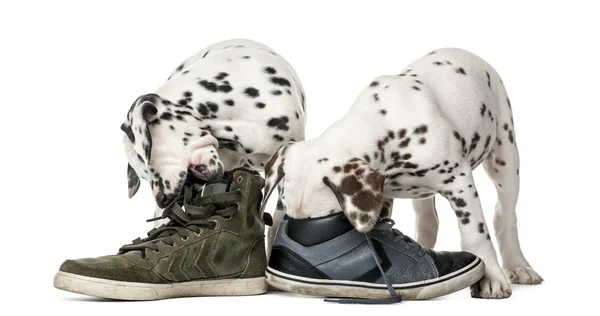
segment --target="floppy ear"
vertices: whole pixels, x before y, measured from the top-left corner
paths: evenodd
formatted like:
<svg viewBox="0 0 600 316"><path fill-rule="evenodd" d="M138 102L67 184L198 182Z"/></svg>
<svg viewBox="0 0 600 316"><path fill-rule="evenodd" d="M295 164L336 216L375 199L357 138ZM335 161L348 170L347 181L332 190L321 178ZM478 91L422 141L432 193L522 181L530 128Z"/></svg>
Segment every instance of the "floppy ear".
<svg viewBox="0 0 600 316"><path fill-rule="evenodd" d="M121 129L125 132L132 143L136 152L142 153L146 164L148 164L151 157L152 141L148 123L150 115L156 115L158 111L156 107L157 96L153 94L150 94L139 97L130 108L128 115L128 121L121 126Z"/></svg>
<svg viewBox="0 0 600 316"><path fill-rule="evenodd" d="M330 175L323 178L323 182L331 189L338 200L345 215L356 229L361 232L367 232L371 230L379 218L383 205L383 194L384 182L386 177L377 171L372 169L365 161L354 157L342 166L336 166L332 168Z"/></svg>
<svg viewBox="0 0 600 316"><path fill-rule="evenodd" d="M286 151L293 142L287 142L279 149L275 153L267 162L265 165L265 191L261 207L260 213L262 217L264 209L271 194L277 186L284 176L284 164Z"/></svg>
<svg viewBox="0 0 600 316"><path fill-rule="evenodd" d="M128 198L132 198L136 193L138 190L140 186L140 181L139 177L132 167L128 164L127 170L128 186Z"/></svg>

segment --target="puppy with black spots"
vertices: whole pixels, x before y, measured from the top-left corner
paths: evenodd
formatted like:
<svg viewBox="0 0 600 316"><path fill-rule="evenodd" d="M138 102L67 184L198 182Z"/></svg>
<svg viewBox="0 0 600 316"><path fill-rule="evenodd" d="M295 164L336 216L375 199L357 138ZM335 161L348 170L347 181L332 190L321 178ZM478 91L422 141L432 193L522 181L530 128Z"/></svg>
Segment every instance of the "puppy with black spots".
<svg viewBox="0 0 600 316"><path fill-rule="evenodd" d="M348 113L316 139L300 142L287 142L267 163L265 201L276 186L281 194L281 208L292 218L320 217L336 212L344 212L356 229L362 232L368 232L380 217L391 217L393 198L412 198L416 216L416 240L427 247L434 247L437 238L438 220L433 198L437 193L448 200L456 215L460 230L463 250L474 253L484 260L486 267L485 277L470 290L473 297L508 298L512 292L508 279L514 283L531 284L542 283L542 278L531 267L522 253L518 238L515 209L519 191L519 157L515 136L511 105L500 77L489 64L474 54L458 49L439 49L414 62L399 74L378 77L363 90ZM503 264L500 268L471 172L481 163L497 189L498 199L494 221L495 234Z"/></svg>
<svg viewBox="0 0 600 316"><path fill-rule="evenodd" d="M136 193L140 185L140 178L148 180L157 204L156 216L179 195L188 173L192 172L200 178L210 180L222 175L224 171L242 166L262 171L266 162L285 141L303 141L306 115L305 98L302 86L295 72L288 62L269 47L250 40L234 39L215 44L202 50L179 65L166 82L153 93L141 96L133 103L122 126L124 147L129 162L127 174L130 199Z"/></svg>

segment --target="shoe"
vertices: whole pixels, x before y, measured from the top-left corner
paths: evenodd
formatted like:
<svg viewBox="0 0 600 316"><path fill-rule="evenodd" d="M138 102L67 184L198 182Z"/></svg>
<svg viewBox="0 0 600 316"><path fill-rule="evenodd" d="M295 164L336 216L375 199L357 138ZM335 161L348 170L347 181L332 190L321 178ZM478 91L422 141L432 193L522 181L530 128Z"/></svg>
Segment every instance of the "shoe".
<svg viewBox="0 0 600 316"><path fill-rule="evenodd" d="M150 231L147 238L134 240L132 244L121 247L117 255L64 261L54 279L54 286L59 289L87 295L120 300L155 300L178 297L201 296L248 295L266 293L268 286L265 281L266 257L264 235L264 223L259 214L259 209L264 181L257 172L239 169L226 173L226 178L202 185L199 180L195 183L186 183L183 195L167 207L160 218L171 219L168 223Z"/></svg>
<svg viewBox="0 0 600 316"><path fill-rule="evenodd" d="M270 285L283 291L293 292L318 296L352 299L336 300L341 303L391 303L400 301L402 298L416 300L434 298L461 290L479 281L483 276L485 269L484 261L469 252L439 252L424 248L415 241L393 228L394 222L390 219L380 220L370 232L363 234L354 229L342 212L324 217L311 219L292 219L286 216L279 226L269 260L266 275L267 281Z"/></svg>

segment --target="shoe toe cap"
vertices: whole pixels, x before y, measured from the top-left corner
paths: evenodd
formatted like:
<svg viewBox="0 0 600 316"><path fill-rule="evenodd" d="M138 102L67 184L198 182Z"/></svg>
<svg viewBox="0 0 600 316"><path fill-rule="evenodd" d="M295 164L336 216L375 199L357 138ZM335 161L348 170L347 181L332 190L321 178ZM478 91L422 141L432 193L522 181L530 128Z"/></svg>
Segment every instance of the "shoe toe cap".
<svg viewBox="0 0 600 316"><path fill-rule="evenodd" d="M143 269L124 258L119 258L119 256L109 256L111 257L89 258L74 260L67 260L60 266L59 271L78 275L116 281L150 283L159 283L163 282L157 275L150 270Z"/></svg>
<svg viewBox="0 0 600 316"><path fill-rule="evenodd" d="M444 251L440 252L429 250L427 252L429 256L433 259L435 265L438 271L439 276L443 276L457 271L462 269L470 265L475 261L479 260L479 258L473 254L468 252L463 251L459 252L448 252Z"/></svg>

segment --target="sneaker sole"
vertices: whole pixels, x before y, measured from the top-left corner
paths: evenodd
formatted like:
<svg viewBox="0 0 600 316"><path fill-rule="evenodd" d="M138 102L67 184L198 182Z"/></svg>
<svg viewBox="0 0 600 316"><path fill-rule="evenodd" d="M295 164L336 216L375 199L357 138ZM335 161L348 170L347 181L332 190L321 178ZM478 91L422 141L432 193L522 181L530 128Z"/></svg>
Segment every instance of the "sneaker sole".
<svg viewBox="0 0 600 316"><path fill-rule="evenodd" d="M268 284L283 291L326 297L349 298L385 298L390 296L389 292L385 284L377 284L365 282L315 279L296 276L284 273L268 267L266 274L266 280ZM403 284L394 284L395 291L406 300L423 300L437 297L453 293L463 289L477 282L483 277L485 270L485 263L479 258L467 266L450 274L434 279L411 283Z"/></svg>
<svg viewBox="0 0 600 316"><path fill-rule="evenodd" d="M55 275L54 282L54 286L59 289L81 294L111 299L124 300L156 300L180 297L213 296L230 296L253 295L262 294L267 292L268 287L264 277L240 279L204 280L183 282L179 283L159 284L127 282L88 277L60 271Z"/></svg>

